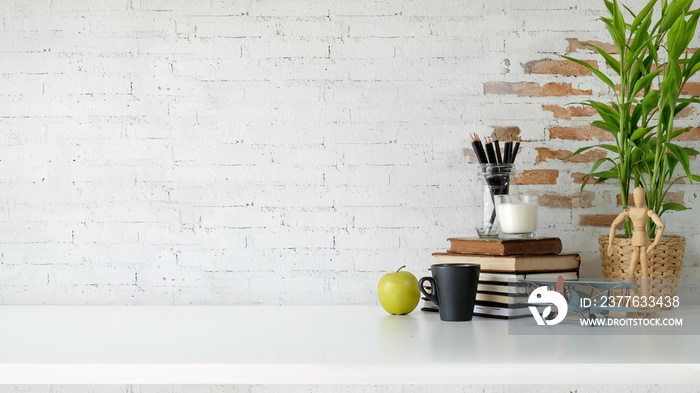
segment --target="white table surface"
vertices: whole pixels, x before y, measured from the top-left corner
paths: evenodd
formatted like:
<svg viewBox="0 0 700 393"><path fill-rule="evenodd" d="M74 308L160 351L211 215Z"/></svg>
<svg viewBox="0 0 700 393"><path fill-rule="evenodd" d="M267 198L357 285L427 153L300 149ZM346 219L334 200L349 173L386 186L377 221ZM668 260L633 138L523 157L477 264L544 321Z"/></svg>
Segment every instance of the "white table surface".
<svg viewBox="0 0 700 393"><path fill-rule="evenodd" d="M700 383L700 331L695 335L609 335L601 328L598 333L579 335L509 335L508 320L475 317L471 322L442 322L437 314L417 310L406 316L390 316L379 306L0 306L0 383L422 383ZM699 324L700 306L690 306L664 313L661 317L682 316L685 324ZM529 318L516 323L532 323Z"/></svg>

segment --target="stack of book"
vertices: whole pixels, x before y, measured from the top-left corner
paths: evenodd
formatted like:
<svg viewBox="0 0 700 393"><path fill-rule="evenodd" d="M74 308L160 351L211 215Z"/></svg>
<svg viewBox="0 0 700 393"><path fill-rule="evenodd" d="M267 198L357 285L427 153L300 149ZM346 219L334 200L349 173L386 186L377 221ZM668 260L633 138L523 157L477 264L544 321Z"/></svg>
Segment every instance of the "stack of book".
<svg viewBox="0 0 700 393"><path fill-rule="evenodd" d="M560 275L566 280L577 280L580 266L580 256L576 254L561 254L562 244L560 238L507 239L449 238L450 248L445 252L438 252L433 254L435 264L442 263L472 263L480 265L480 275L478 283L474 315L503 318L515 318L531 315L525 304L528 300L527 287L513 284L525 279L557 279ZM437 306L424 296L422 311L437 311Z"/></svg>

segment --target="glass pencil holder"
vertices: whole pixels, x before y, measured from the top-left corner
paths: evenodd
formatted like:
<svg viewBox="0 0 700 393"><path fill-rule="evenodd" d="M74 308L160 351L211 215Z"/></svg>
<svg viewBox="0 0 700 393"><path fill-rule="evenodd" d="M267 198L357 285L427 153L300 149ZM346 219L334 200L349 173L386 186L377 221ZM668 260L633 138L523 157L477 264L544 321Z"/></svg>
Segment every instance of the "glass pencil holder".
<svg viewBox="0 0 700 393"><path fill-rule="evenodd" d="M480 225L476 227L477 235L481 238L499 238L499 223L496 216L497 214L494 198L498 195L509 195L511 176L514 166L513 164L480 164L480 181L482 185L483 193L482 201L483 209L483 213Z"/></svg>

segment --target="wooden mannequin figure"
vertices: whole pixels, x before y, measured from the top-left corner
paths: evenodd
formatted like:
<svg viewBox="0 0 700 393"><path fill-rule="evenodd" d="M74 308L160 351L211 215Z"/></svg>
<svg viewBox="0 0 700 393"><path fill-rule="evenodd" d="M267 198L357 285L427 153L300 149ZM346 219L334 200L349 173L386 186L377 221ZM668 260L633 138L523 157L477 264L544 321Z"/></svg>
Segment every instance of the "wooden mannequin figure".
<svg viewBox="0 0 700 393"><path fill-rule="evenodd" d="M629 270L630 278L634 277L637 263L640 262L641 266L642 290L645 295L648 295L648 282L652 272L648 272L648 258L663 236L664 229L664 225L659 216L653 210L643 207L646 205L645 192L642 187L636 187L633 193L635 206L625 210L617 216L611 226L609 238L609 245L607 251L607 256L612 256L613 252L613 243L615 236L617 226L623 222L625 217L629 217L632 223L633 231L631 242L634 249L631 258ZM647 218L651 218L658 227L654 241L651 245L646 229Z"/></svg>

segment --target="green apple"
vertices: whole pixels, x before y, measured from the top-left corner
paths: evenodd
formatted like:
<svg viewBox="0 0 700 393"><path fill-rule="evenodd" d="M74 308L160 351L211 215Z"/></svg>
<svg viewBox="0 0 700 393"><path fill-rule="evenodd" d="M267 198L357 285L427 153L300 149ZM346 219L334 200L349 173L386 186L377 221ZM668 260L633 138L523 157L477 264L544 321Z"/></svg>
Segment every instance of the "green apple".
<svg viewBox="0 0 700 393"><path fill-rule="evenodd" d="M378 298L384 309L390 314L399 315L407 314L414 310L419 303L421 295L417 278L412 273L405 271L400 271L406 266L403 266L394 273L389 273L382 276L379 281L377 289Z"/></svg>

